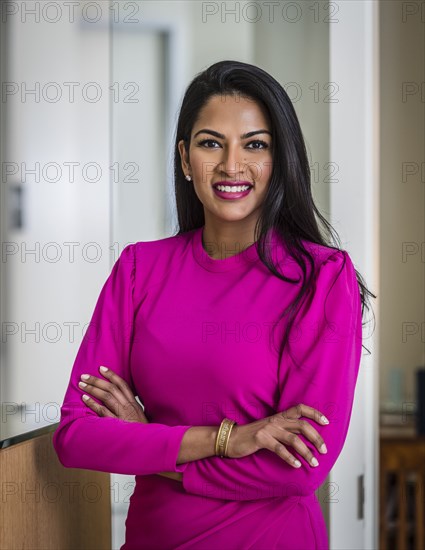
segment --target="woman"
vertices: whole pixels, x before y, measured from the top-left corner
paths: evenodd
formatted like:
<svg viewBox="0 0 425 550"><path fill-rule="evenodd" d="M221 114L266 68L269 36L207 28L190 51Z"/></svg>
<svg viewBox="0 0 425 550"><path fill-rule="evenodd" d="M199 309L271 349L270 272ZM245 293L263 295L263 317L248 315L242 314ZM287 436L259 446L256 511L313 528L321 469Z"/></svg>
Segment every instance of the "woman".
<svg viewBox="0 0 425 550"><path fill-rule="evenodd" d="M347 252L329 244L319 231L315 215L331 235L333 230L316 209L311 195L309 166L301 130L291 102L280 84L262 69L237 61L219 61L195 77L185 92L177 126L175 150L175 188L179 227L176 235L155 241L126 245L100 293L90 325L78 350L63 404L60 424L54 435L54 446L63 466L135 475L136 485L130 500L124 549L328 549L326 527L315 492L321 486L342 450L349 424L362 347L362 317L370 295Z"/></svg>

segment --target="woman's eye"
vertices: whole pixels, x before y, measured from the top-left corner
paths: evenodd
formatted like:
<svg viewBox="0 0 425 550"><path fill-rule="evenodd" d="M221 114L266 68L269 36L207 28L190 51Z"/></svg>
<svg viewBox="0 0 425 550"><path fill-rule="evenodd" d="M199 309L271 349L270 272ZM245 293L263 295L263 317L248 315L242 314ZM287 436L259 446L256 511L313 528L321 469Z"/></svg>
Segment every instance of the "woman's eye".
<svg viewBox="0 0 425 550"><path fill-rule="evenodd" d="M260 148L268 148L268 144L265 142L261 140L256 140L251 142L247 145L255 144L259 144L263 147ZM259 147L254 147L254 149L257 149Z"/></svg>
<svg viewBox="0 0 425 550"><path fill-rule="evenodd" d="M206 144L207 143L217 143L216 141L211 139L206 139L208 140L204 140L198 143L200 144L198 145L202 146ZM206 148L210 148L212 147L208 147Z"/></svg>

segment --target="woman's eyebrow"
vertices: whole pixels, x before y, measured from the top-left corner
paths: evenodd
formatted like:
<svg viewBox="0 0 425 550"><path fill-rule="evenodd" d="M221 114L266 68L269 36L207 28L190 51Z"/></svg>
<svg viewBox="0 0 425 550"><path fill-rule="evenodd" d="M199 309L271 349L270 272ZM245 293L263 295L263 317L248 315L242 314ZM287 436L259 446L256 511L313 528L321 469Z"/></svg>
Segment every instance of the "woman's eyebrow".
<svg viewBox="0 0 425 550"><path fill-rule="evenodd" d="M222 139L226 139L224 135L220 133L210 129L202 129L197 132L194 136L195 139L200 133L206 133ZM257 130L246 133L240 136L241 139L245 139L253 136L253 135L266 133L270 135L271 137L271 132L265 129L260 129L262 130Z"/></svg>

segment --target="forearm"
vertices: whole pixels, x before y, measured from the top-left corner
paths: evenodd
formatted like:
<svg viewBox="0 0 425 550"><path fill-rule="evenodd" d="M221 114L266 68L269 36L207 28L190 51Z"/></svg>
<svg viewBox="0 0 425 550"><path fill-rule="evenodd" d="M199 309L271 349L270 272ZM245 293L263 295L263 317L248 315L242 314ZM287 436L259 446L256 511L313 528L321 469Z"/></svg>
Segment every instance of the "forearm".
<svg viewBox="0 0 425 550"><path fill-rule="evenodd" d="M215 442L219 427L217 426L193 426L187 430L183 436L177 460L177 464L180 464L206 458L215 455Z"/></svg>
<svg viewBox="0 0 425 550"><path fill-rule="evenodd" d="M138 475L145 475L154 474L160 471L176 471L176 459L181 439L185 430L190 429L190 426L169 426L156 423L145 424L134 422L126 422L116 418L96 416L93 412L82 409L80 405L67 402L61 407L62 414L61 421L53 436L53 444L59 459L62 465L69 468L80 468L119 474Z"/></svg>

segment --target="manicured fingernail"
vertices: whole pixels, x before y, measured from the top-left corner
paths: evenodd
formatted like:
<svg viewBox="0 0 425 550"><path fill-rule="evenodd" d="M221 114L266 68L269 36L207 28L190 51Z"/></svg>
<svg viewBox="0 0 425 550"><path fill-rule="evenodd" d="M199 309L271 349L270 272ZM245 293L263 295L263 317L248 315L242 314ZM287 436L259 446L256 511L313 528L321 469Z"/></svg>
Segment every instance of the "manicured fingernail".
<svg viewBox="0 0 425 550"><path fill-rule="evenodd" d="M85 394L84 393L82 397L85 401L89 399L89 398L90 397Z"/></svg>
<svg viewBox="0 0 425 550"><path fill-rule="evenodd" d="M312 466L318 466L319 463L318 462L316 458L314 456L311 461Z"/></svg>
<svg viewBox="0 0 425 550"><path fill-rule="evenodd" d="M100 371L105 372L109 371L108 370L106 367L102 366L100 366Z"/></svg>
<svg viewBox="0 0 425 550"><path fill-rule="evenodd" d="M83 382L80 381L79 384L79 386L83 388L87 386L87 384Z"/></svg>
<svg viewBox="0 0 425 550"><path fill-rule="evenodd" d="M329 424L329 420L324 416L321 416L320 420L322 420L320 421L326 424Z"/></svg>
<svg viewBox="0 0 425 550"><path fill-rule="evenodd" d="M294 463L295 467L299 468L300 466L301 468L301 462L297 460L295 460Z"/></svg>
<svg viewBox="0 0 425 550"><path fill-rule="evenodd" d="M327 448L325 444L322 444L321 448L320 446L320 451L321 453L326 454L327 452Z"/></svg>
<svg viewBox="0 0 425 550"><path fill-rule="evenodd" d="M82 374L81 377L83 380L86 380L90 378L90 375L86 374Z"/></svg>

